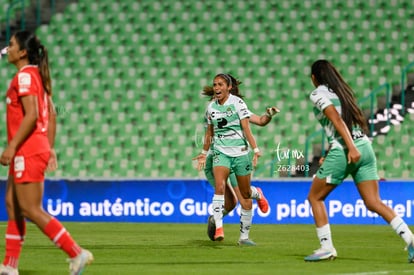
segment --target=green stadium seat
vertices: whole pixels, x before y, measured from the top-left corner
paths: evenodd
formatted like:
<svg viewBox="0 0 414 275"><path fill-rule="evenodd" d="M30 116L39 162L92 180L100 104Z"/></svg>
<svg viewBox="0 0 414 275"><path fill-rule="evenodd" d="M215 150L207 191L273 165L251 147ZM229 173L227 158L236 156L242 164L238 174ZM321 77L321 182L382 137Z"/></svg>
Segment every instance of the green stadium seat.
<svg viewBox="0 0 414 275"><path fill-rule="evenodd" d="M251 110L260 115L266 105L275 105L283 111L265 128L252 128L263 146L263 151L270 150L279 142L298 149L303 148L306 135L318 129L307 94L313 89L309 76L309 65L317 58L332 59L360 97L366 95L379 84L392 79L399 82L399 64L405 64L412 58L408 41L411 26L408 19L414 14L407 1L352 2L335 2L283 1L279 2L253 1L225 2L216 4L207 1L195 2L179 0L172 3L161 1L115 1L104 0L96 2L80 1L69 6L63 14L55 14L49 26L41 26L37 32L49 49L56 103L66 108L58 129L66 138L60 137L58 143L70 149L72 154L62 160L64 171L54 174L76 176L85 175L131 177L196 177L200 175L191 166L190 159L199 148L195 148L192 138L196 130L204 132L202 118L207 102L200 94L202 87L209 84L216 73L227 70L243 80L241 89ZM393 168L392 176L407 175L407 166L400 160L401 169L394 168L393 157L404 159L414 156L409 147L413 142L408 123L403 123L400 134L401 153L397 157L385 149L378 159L379 167L388 178ZM398 141L396 132L374 139L374 148ZM149 164L136 165L127 159L133 155L152 158ZM94 155L94 160L76 160L80 153ZM10 69L0 70L0 75L7 79L11 76ZM218 16L210 11L221 7L224 13ZM116 160L104 160L106 154L116 154ZM313 9L318 3L325 6L329 10ZM165 157L168 151L174 158Z"/></svg>

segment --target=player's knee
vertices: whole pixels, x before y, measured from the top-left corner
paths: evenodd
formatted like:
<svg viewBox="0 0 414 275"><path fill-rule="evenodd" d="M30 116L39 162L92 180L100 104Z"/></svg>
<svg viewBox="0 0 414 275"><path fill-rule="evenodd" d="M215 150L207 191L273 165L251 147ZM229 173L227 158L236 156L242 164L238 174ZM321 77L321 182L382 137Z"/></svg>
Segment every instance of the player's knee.
<svg viewBox="0 0 414 275"><path fill-rule="evenodd" d="M365 200L364 203L366 207L369 211L377 213L379 212L379 208L384 205L383 204L381 201L367 200Z"/></svg>

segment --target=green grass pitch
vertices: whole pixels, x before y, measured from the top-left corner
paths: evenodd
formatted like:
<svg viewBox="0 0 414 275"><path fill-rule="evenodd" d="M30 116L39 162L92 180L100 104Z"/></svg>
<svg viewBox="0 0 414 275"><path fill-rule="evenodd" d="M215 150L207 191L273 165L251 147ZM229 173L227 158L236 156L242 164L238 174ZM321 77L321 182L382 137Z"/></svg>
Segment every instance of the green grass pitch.
<svg viewBox="0 0 414 275"><path fill-rule="evenodd" d="M86 268L84 274L259 274L358 274L363 275L386 274L414 274L414 264L407 264L407 254L404 250L404 243L389 226L375 225L331 225L338 258L333 261L313 263L304 262L302 258L318 247L314 225L263 225L253 224L250 237L259 245L255 247L240 247L236 245L239 234L237 224L225 224L225 240L220 243L210 241L206 236L206 224L124 223L78 223L66 222L64 224L74 238L84 247L91 250L95 257L94 263ZM66 255L58 249L32 224L28 222L26 239L20 261L20 275L39 274L68 274L68 265L65 261ZM4 240L0 246L2 258L4 254ZM6 223L2 221L0 228L4 232Z"/></svg>

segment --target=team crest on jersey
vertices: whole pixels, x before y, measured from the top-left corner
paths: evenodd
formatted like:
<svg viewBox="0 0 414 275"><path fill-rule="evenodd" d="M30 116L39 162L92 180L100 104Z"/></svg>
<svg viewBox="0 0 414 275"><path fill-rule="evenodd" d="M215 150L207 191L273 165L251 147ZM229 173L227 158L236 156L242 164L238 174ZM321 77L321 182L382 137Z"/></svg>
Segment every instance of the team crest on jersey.
<svg viewBox="0 0 414 275"><path fill-rule="evenodd" d="M232 109L229 107L226 111L226 115L229 116L231 116L233 113Z"/></svg>

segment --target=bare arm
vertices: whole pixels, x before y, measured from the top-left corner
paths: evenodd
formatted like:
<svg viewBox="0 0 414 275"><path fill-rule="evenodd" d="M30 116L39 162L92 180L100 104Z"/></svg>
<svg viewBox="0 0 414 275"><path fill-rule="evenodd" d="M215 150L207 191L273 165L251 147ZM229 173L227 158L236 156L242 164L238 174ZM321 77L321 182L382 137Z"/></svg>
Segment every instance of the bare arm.
<svg viewBox="0 0 414 275"><path fill-rule="evenodd" d="M56 119L57 115L55 107L51 97L52 96L48 96L48 102L49 110L48 108L49 113L48 128L48 138L51 149L51 152L50 157L48 162L47 171L50 172L55 171L58 167L57 155L55 150L54 147L56 132Z"/></svg>
<svg viewBox="0 0 414 275"><path fill-rule="evenodd" d="M55 107L53 102L51 96L48 96L49 115L48 128L48 138L50 146L53 150L54 146L56 133L56 118L57 116Z"/></svg>
<svg viewBox="0 0 414 275"><path fill-rule="evenodd" d="M33 95L28 95L20 98L22 103L24 112L24 116L22 121L17 132L6 148L2 154L0 158L0 163L3 165L8 165L14 156L16 152L19 147L27 138L36 126L36 122L38 117L38 108L37 97Z"/></svg>
<svg viewBox="0 0 414 275"><path fill-rule="evenodd" d="M360 158L360 153L356 147L353 141L351 134L348 129L345 123L333 105L331 105L326 108L323 111L325 115L333 124L335 128L341 136L343 139L349 151L348 154L348 163L357 163Z"/></svg>
<svg viewBox="0 0 414 275"><path fill-rule="evenodd" d="M211 143L214 133L213 125L211 124L210 123L207 127L205 134L203 148L201 153L195 157L194 156L193 160L197 160L198 164L197 165L197 169L200 171L205 167L206 157L208 151L211 145Z"/></svg>
<svg viewBox="0 0 414 275"><path fill-rule="evenodd" d="M260 126L264 126L268 124L271 120L271 117L270 117L266 115L259 116L255 114L252 114L249 119L249 121L253 124Z"/></svg>
<svg viewBox="0 0 414 275"><path fill-rule="evenodd" d="M248 118L245 118L240 121L244 134L248 142L253 149L254 150L253 165L254 166L256 166L258 158L259 157L261 156L260 152L257 146L256 141L251 131Z"/></svg>
<svg viewBox="0 0 414 275"><path fill-rule="evenodd" d="M266 108L266 112L262 116L258 116L254 114L252 114L249 120L252 123L259 126L266 126L271 120L274 115L280 112L280 111L278 108L274 107L268 107L270 108Z"/></svg>
<svg viewBox="0 0 414 275"><path fill-rule="evenodd" d="M214 129L212 124L209 124L207 127L205 134L203 148L203 150L208 151L211 145L211 143L214 133Z"/></svg>

